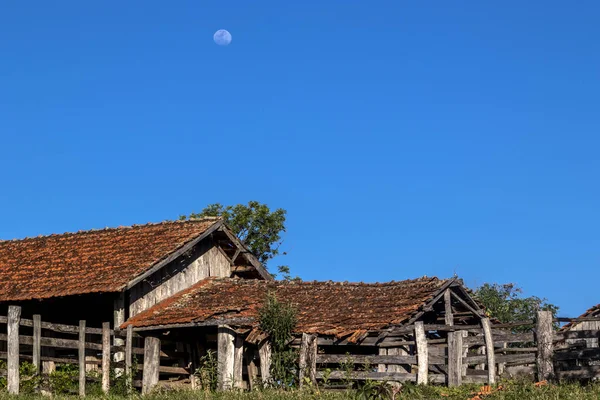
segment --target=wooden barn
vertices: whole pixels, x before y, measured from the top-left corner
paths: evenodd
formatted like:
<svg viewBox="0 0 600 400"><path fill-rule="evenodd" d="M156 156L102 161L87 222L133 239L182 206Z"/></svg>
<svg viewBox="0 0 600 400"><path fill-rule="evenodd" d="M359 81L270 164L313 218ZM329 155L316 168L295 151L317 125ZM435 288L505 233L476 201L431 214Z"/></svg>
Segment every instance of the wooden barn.
<svg viewBox="0 0 600 400"><path fill-rule="evenodd" d="M194 373L204 355L214 352L218 358L219 380L221 388L237 387L252 388L258 381L269 382L270 340L258 329L257 311L271 292L281 301L292 303L298 310L298 323L292 344L300 349L300 374L311 380L342 380L339 367L350 353L358 378L402 381L456 383L461 380L482 381L481 377L494 380L495 372L477 371L477 365L452 364L451 359L462 360L469 350L484 354L482 350L491 340L489 321L458 278L443 280L427 277L411 280L374 284L335 282L277 282L219 218L103 229L0 242L0 316L0 323L12 322L8 306L19 306L19 315L12 314L13 323L33 330L33 336L22 336L20 351L18 332L15 341L16 358L38 360L46 372L51 371L55 361L66 360L79 352L79 365L99 363L93 350L102 351L102 368L108 368L108 355L121 362L127 353L125 365L131 365L132 335L142 349L135 353L143 364L143 382L147 391L161 381L195 385ZM87 344L89 334L102 334L102 344ZM61 340L40 339L39 326ZM79 343L61 336L79 332ZM107 321L111 321L112 345L109 341ZM43 348L58 343L58 349ZM468 329L475 334L467 339ZM128 333L126 346L124 332Z"/></svg>

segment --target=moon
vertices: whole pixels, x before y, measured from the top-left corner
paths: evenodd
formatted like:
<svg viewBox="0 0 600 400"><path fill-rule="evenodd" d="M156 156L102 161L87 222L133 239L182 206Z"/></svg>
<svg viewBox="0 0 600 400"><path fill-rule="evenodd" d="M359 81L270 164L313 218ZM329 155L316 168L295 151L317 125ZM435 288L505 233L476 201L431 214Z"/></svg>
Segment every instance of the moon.
<svg viewBox="0 0 600 400"><path fill-rule="evenodd" d="M230 32L224 29L219 29L221 30L216 31L213 37L214 40L216 44L222 46L226 46L230 44L232 40L232 36L231 36Z"/></svg>

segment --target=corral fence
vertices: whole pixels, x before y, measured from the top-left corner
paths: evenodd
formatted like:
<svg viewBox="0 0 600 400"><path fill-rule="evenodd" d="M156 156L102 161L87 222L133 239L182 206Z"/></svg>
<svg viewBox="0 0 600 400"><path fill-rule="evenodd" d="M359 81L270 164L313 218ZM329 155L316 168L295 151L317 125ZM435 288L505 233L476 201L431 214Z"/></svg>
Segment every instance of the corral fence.
<svg viewBox="0 0 600 400"><path fill-rule="evenodd" d="M154 363L151 368L156 374L189 375L193 373L184 364L180 354L170 347L168 341L163 341L163 347L155 354L145 354L144 339L129 328L123 331L111 329L109 322L104 322L100 328L86 326L86 321L80 321L78 326L53 323L42 321L41 315L34 315L32 320L21 318L21 308L17 306L8 306L8 316L0 316L0 325L6 325L5 333L0 333L0 351L0 359L6 360L6 370L0 371L0 375L6 376L7 389L10 394L18 394L20 385L20 361L27 361L33 365L35 374L50 374L56 369L56 365L73 364L78 366L78 394L84 396L86 392L86 382L101 380L102 391L109 393L112 378L120 375L128 379L130 387L142 387L144 364L150 361ZM161 366L166 361L180 366Z"/></svg>
<svg viewBox="0 0 600 400"><path fill-rule="evenodd" d="M483 318L480 325L440 325L417 322L413 325L396 328L388 332L378 350L378 354L366 354L360 346L347 347L356 351L343 354L331 354L332 347L322 338L307 335L303 335L300 347L300 384L310 381L333 388L367 380L402 382L412 382L420 384L443 384L455 386L465 383L495 384L500 377L528 376L532 379L580 380L600 378L600 329L578 330L556 330L559 322L600 322L600 318L552 318L551 312L539 311L535 320L506 324L491 324L488 318Z"/></svg>

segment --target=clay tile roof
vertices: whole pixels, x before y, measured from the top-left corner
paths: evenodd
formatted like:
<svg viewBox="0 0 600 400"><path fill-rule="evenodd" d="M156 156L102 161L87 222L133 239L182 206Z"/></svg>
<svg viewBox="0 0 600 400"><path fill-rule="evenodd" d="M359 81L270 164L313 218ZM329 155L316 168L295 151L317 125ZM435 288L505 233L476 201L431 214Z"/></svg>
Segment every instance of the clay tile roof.
<svg viewBox="0 0 600 400"><path fill-rule="evenodd" d="M577 318L597 317L600 317L600 304L597 304L589 309ZM579 323L577 322L570 322L566 324L559 330L563 331L568 330L572 328Z"/></svg>
<svg viewBox="0 0 600 400"><path fill-rule="evenodd" d="M356 333L382 329L387 326L400 324L408 319L447 282L436 278L425 278L378 284L326 282L291 282L225 279L221 278L204 280L139 314L131 318L122 326L146 327L214 322L223 321L227 319L250 320L249 326L256 326L257 311L262 305L267 294L274 293L279 301L291 303L298 309L297 332L312 333L342 337Z"/></svg>
<svg viewBox="0 0 600 400"><path fill-rule="evenodd" d="M215 218L180 222L167 222L69 233L16 240L0 241L0 301L13 301L45 298L99 292L113 292L121 290L129 281L144 272L179 248L200 235L218 222Z"/></svg>

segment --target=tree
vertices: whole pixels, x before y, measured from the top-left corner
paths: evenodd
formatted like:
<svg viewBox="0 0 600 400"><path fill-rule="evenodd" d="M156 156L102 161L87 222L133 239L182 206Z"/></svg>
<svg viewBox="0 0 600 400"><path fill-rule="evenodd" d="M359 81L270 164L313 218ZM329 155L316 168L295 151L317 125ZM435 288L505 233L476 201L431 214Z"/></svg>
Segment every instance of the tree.
<svg viewBox="0 0 600 400"><path fill-rule="evenodd" d="M475 298L483 304L489 316L498 320L502 323L508 323L535 319L537 311L541 310L546 311L551 311L555 317L559 308L549 302L544 298L540 298L536 296L522 297L522 289L512 283L502 284L492 284L486 283L475 290L474 294Z"/></svg>
<svg viewBox="0 0 600 400"><path fill-rule="evenodd" d="M227 225L266 268L268 261L277 256L286 254L279 251L282 241L281 235L286 232L285 224L287 211L281 208L271 211L268 206L257 201L249 201L247 205L241 204L225 206L219 203L207 205L200 213L193 213L188 216L180 216L181 220L209 217L222 217ZM283 274L285 279L290 279L288 266L279 266L278 271Z"/></svg>

